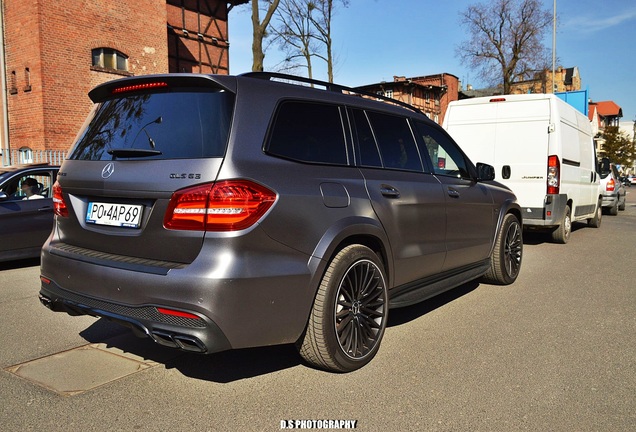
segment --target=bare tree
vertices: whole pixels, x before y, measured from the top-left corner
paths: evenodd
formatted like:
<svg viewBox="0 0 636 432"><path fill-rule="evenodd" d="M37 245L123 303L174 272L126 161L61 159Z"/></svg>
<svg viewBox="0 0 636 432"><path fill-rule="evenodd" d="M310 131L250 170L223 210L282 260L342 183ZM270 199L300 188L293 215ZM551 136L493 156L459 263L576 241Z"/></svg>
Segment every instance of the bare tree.
<svg viewBox="0 0 636 432"><path fill-rule="evenodd" d="M332 18L334 14L335 10L334 0L314 0L314 9L315 13L309 15L313 26L317 32L315 36L325 47L326 53L326 58L322 58L327 62L328 82L334 82L334 74L333 70L334 66L334 61L331 31ZM344 8L349 6L349 0L338 0Z"/></svg>
<svg viewBox="0 0 636 432"><path fill-rule="evenodd" d="M334 81L334 61L332 37L332 20L335 9L335 3L340 3L346 8L349 4L349 0L281 0L281 6L277 11L278 21L275 32L282 49L286 54L283 67L288 70L306 66L309 78L313 78L313 69L312 58L319 58L326 63L329 83ZM298 63L299 58L303 60L303 65Z"/></svg>
<svg viewBox="0 0 636 432"><path fill-rule="evenodd" d="M491 84L498 83L503 84L503 93L508 95L512 83L516 80L531 77L534 72L544 68L547 48L542 44L543 37L551 25L553 17L550 10L542 9L542 2L538 0L495 0L486 4L480 3L469 6L467 10L460 13L462 25L466 26L471 38L457 47L457 54L460 59L479 72L479 76Z"/></svg>
<svg viewBox="0 0 636 432"><path fill-rule="evenodd" d="M275 12L279 5L280 0L267 0L263 1L268 5L265 11L265 16L261 22L260 17L259 0L251 0L252 12L253 41L252 46L253 60L252 71L261 72L265 69L263 65L265 55L263 47L263 41L266 35L266 31Z"/></svg>
<svg viewBox="0 0 636 432"><path fill-rule="evenodd" d="M280 7L277 12L278 25L274 28L273 32L282 50L286 55L284 61L284 68L288 70L301 67L297 60L302 59L307 70L308 77L313 79L312 57L316 56L321 57L318 46L316 42L315 29L312 24L311 19L311 15L315 6L313 1L303 0L281 0Z"/></svg>

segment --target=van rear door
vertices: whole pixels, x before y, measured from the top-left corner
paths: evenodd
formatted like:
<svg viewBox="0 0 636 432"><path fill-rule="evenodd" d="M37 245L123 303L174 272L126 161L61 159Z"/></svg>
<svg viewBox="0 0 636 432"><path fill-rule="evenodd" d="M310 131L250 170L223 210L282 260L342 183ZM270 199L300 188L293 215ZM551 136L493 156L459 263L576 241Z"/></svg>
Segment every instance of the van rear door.
<svg viewBox="0 0 636 432"><path fill-rule="evenodd" d="M548 99L540 99L519 101L505 97L481 98L482 102L451 107L447 116L445 126L447 130L473 162L483 162L495 166L496 180L510 187L516 195L524 213L524 218L542 218L544 201L546 190L546 183L549 137L549 132L552 128L550 121L550 107Z"/></svg>

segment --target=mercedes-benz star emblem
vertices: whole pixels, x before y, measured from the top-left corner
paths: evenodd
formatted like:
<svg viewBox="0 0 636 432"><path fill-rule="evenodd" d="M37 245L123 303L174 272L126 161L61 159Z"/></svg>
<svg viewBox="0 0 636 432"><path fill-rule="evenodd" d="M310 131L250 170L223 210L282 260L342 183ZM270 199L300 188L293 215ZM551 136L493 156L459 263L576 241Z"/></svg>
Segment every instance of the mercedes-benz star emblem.
<svg viewBox="0 0 636 432"><path fill-rule="evenodd" d="M114 172L114 163L110 162L103 168L101 175L103 179L109 178Z"/></svg>

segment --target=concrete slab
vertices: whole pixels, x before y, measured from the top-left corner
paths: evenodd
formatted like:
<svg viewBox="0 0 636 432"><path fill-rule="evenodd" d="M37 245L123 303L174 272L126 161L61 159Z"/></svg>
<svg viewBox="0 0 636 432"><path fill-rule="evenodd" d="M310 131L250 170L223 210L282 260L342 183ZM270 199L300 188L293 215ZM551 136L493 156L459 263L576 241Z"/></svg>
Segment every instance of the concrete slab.
<svg viewBox="0 0 636 432"><path fill-rule="evenodd" d="M101 344L91 344L6 368L5 370L48 389L65 396L72 396L149 368L153 366L155 362L145 362L130 356L123 356L114 351L104 348Z"/></svg>

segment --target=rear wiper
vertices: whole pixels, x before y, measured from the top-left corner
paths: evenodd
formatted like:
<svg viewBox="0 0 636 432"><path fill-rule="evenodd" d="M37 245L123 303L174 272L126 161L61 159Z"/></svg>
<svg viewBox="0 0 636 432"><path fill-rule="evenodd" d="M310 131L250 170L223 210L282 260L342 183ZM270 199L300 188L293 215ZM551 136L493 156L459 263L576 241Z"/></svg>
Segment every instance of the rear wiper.
<svg viewBox="0 0 636 432"><path fill-rule="evenodd" d="M126 158L134 158L147 157L160 155L163 153L158 150L145 149L125 148L120 149L111 149L106 152L115 158L119 157Z"/></svg>

